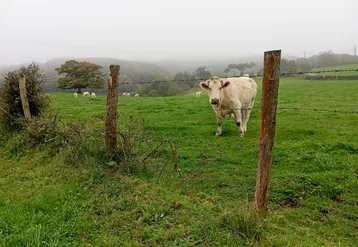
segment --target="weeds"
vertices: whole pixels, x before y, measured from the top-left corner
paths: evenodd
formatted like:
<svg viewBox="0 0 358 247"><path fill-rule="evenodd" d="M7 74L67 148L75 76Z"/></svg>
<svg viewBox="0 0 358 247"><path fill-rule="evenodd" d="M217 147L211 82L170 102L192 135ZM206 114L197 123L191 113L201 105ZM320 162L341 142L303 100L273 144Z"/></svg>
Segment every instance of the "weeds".
<svg viewBox="0 0 358 247"><path fill-rule="evenodd" d="M235 213L231 212L224 215L221 221L221 226L231 231L239 237L244 239L250 242L259 242L262 236L263 231L265 227L265 221L257 215L253 208L247 205L238 208Z"/></svg>

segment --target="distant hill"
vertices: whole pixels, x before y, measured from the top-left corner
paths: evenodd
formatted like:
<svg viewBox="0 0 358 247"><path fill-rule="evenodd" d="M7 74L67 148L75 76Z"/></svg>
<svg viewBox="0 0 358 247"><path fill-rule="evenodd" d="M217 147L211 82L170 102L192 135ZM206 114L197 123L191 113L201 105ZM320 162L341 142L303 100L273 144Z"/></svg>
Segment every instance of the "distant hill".
<svg viewBox="0 0 358 247"><path fill-rule="evenodd" d="M188 72L192 72L200 66L203 66L214 75L223 75L224 71L228 64L249 62L253 62L257 65L251 70L256 71L262 69L263 65L263 57L257 56L250 57L243 57L223 59L213 59L215 58L203 60L183 60L179 61L171 60L158 61L156 64L173 74L180 72L184 72L186 69Z"/></svg>
<svg viewBox="0 0 358 247"><path fill-rule="evenodd" d="M249 72L257 72L263 69L263 53L262 55L240 56L223 59L224 58L214 58L190 60L166 60L155 62L158 65L166 70L172 74L179 72L184 72L186 69L188 72L192 72L200 66L203 66L214 75L224 75L225 68L230 64L245 63L249 63L253 62L257 65L253 68L246 71ZM287 54L283 56L283 58L296 60L298 57Z"/></svg>
<svg viewBox="0 0 358 247"><path fill-rule="evenodd" d="M137 62L139 61L122 60L111 58L83 57L85 58L54 58L44 63L39 63L44 72L49 78L49 82L46 86L46 89L50 91L58 90L57 87L57 83L58 75L55 69L68 60L73 59L81 61L86 61L98 64L102 66L105 74L109 73L108 72L109 64L117 64L121 65L120 74L120 83L126 82L130 83L134 82L147 81L147 78L161 80L166 79L171 77L171 74L166 70L153 63ZM4 67L0 67L0 73L4 73L9 71L16 70L26 63L21 65L10 66ZM130 91L134 91L136 88L130 85L126 85L124 90ZM92 90L97 92L102 90Z"/></svg>

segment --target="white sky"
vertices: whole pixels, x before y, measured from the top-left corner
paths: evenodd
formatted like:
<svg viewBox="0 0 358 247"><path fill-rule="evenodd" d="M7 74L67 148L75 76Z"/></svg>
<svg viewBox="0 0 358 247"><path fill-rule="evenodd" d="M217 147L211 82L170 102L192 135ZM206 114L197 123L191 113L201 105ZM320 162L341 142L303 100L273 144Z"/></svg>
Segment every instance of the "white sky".
<svg viewBox="0 0 358 247"><path fill-rule="evenodd" d="M236 0L125 0L97 0L0 0L0 65L28 62L32 60L43 61L56 57L82 57L101 56L139 60L174 59L202 59L206 57L215 57L222 58L253 54L263 54L264 50L282 49L283 54L292 54L302 56L305 50L308 55L328 49L338 52L352 53L354 44L358 44L358 0L329 1L325 0L302 0L298 1L280 0L249 0L245 2Z"/></svg>

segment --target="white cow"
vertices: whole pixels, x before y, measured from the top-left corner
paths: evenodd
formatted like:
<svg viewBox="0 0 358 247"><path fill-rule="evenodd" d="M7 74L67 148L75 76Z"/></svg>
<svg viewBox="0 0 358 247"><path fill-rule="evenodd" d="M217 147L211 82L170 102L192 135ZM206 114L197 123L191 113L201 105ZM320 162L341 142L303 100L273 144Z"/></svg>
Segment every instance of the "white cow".
<svg viewBox="0 0 358 247"><path fill-rule="evenodd" d="M213 108L216 114L218 126L216 133L216 136L222 136L222 123L224 118L228 115L233 113L235 117L235 121L238 127L238 133L240 136L244 136L247 130L247 125L257 92L257 83L251 78L244 77L234 78L225 78L213 77L206 81L200 82L200 87L207 91L208 91L209 101Z"/></svg>
<svg viewBox="0 0 358 247"><path fill-rule="evenodd" d="M244 74L244 77L250 77L250 75L248 74Z"/></svg>
<svg viewBox="0 0 358 247"><path fill-rule="evenodd" d="M197 91L195 97L197 98L201 96L201 92L199 91L198 93Z"/></svg>
<svg viewBox="0 0 358 247"><path fill-rule="evenodd" d="M130 96L130 93L127 93L126 96Z"/></svg>
<svg viewBox="0 0 358 247"><path fill-rule="evenodd" d="M138 97L139 97L139 94L136 94L133 96Z"/></svg>
<svg viewBox="0 0 358 247"><path fill-rule="evenodd" d="M83 95L85 97L89 97L90 95L90 93L88 92L84 92Z"/></svg>
<svg viewBox="0 0 358 247"><path fill-rule="evenodd" d="M75 92L73 93L74 97L77 97L79 95Z"/></svg>
<svg viewBox="0 0 358 247"><path fill-rule="evenodd" d="M126 96L126 93L123 93L122 96Z"/></svg>
<svg viewBox="0 0 358 247"><path fill-rule="evenodd" d="M96 98L96 94L93 92L92 91L91 96L92 98Z"/></svg>

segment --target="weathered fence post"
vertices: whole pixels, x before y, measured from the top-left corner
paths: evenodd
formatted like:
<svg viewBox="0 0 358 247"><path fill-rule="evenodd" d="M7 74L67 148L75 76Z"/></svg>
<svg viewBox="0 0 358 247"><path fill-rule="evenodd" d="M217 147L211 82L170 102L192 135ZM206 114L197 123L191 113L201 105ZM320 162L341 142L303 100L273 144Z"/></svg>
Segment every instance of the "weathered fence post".
<svg viewBox="0 0 358 247"><path fill-rule="evenodd" d="M264 72L262 86L261 116L260 147L259 146L258 163L255 196L255 202L256 212L261 216L266 216L268 211L268 206L269 194L271 179L272 157L276 123L276 114L278 99L278 95L280 71L281 50L265 51L264 58Z"/></svg>
<svg viewBox="0 0 358 247"><path fill-rule="evenodd" d="M117 148L117 126L118 116L117 112L118 104L118 87L119 75L120 65L110 65L109 68L108 87L106 107L106 121L105 125L106 129L105 137L106 151L110 153L114 153Z"/></svg>
<svg viewBox="0 0 358 247"><path fill-rule="evenodd" d="M31 119L31 115L30 111L29 104L27 96L26 83L26 77L21 73L20 75L19 82L20 96L22 104L24 115L26 120L30 120Z"/></svg>

